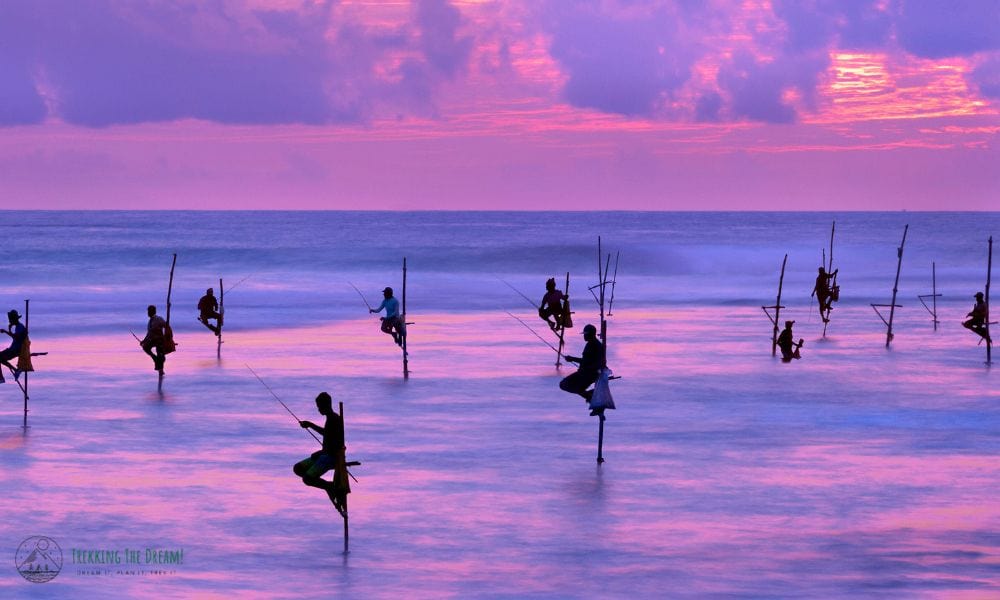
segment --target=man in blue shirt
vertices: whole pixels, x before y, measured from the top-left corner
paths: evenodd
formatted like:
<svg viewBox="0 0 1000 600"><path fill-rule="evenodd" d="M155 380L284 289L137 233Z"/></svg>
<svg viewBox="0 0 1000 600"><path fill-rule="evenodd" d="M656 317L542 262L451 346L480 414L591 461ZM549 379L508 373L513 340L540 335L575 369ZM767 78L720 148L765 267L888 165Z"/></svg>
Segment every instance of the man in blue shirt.
<svg viewBox="0 0 1000 600"><path fill-rule="evenodd" d="M399 301L393 295L393 289L387 286L383 291L384 299L380 306L369 311L372 313L379 313L384 308L386 311L386 316L381 318L381 330L385 333L392 335L395 343L402 347L405 334L405 326L399 312Z"/></svg>
<svg viewBox="0 0 1000 600"><path fill-rule="evenodd" d="M19 371L13 367L9 361L19 357L21 352L22 346L27 336L27 331L24 325L19 322L20 316L16 310L8 311L9 329L0 329L0 333L4 333L12 337L12 341L9 347L0 352L0 364L9 368L15 373L15 379L20 375ZM0 369L0 384L6 381L3 376L2 369Z"/></svg>

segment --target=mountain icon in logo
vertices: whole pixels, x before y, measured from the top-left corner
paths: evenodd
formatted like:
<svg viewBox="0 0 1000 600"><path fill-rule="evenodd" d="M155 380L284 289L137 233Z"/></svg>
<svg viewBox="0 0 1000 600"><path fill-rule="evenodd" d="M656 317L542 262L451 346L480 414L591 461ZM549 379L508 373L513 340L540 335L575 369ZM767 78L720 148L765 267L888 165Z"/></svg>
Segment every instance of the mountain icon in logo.
<svg viewBox="0 0 1000 600"><path fill-rule="evenodd" d="M63 560L61 549L54 539L44 536L32 536L22 541L15 554L15 562L18 572L27 580L34 583L46 583L58 575L62 568Z"/></svg>

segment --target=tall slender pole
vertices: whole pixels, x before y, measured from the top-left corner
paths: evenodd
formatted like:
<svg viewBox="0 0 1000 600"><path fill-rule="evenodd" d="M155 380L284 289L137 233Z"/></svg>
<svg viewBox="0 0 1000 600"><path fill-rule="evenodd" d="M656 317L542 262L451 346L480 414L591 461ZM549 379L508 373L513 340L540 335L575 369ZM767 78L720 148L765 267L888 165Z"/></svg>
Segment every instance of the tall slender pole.
<svg viewBox="0 0 1000 600"><path fill-rule="evenodd" d="M29 372L25 371L23 374L24 378L23 387L23 398L24 402L23 417L23 428L28 429L27 421L29 396L28 389L28 384ZM25 299L25 324L26 340L29 339L27 336L29 332L29 309L30 299Z"/></svg>
<svg viewBox="0 0 1000 600"><path fill-rule="evenodd" d="M408 327L406 323L406 298L407 268L406 257L403 257L403 265L402 272L403 276L402 297L402 330L403 338L402 342L403 358L403 371L404 379L408 379L409 374L408 367L407 336L408 338Z"/></svg>
<svg viewBox="0 0 1000 600"><path fill-rule="evenodd" d="M601 281L600 306L601 304L601 341L607 346L607 326L605 309L606 297L607 276L610 264L610 252L607 256Z"/></svg>
<svg viewBox="0 0 1000 600"><path fill-rule="evenodd" d="M555 366L560 367L562 363L561 362L562 353L564 346L566 323L570 316L569 292L570 278L570 273L567 271L565 282L565 295L562 314L559 331L559 342L557 352L557 358Z"/></svg>
<svg viewBox="0 0 1000 600"><path fill-rule="evenodd" d="M904 232L901 243L897 250L898 260L896 277L894 283L892 299L890 307L890 317L889 315L886 343L886 347L888 348L893 338L892 328L894 312L897 305L896 303L898 288L898 283L900 275L902 259L906 236L908 229L908 223L904 228Z"/></svg>
<svg viewBox="0 0 1000 600"><path fill-rule="evenodd" d="M604 279L601 261L602 257L601 238L599 235L598 240L598 250L597 259L598 273L599 297L598 301L600 308L600 326L599 330L602 343L605 341L605 332L604 295Z"/></svg>
<svg viewBox="0 0 1000 600"><path fill-rule="evenodd" d="M224 318L224 293L223 280L220 276L219 283L220 296L219 301L219 317L217 321L218 334L217 337L217 358L221 360L221 348L222 340L221 336Z"/></svg>
<svg viewBox="0 0 1000 600"><path fill-rule="evenodd" d="M607 324L605 318L605 291L607 274L610 263L610 252L603 268L601 263L602 253L600 235L598 238L598 261L599 287L600 291L599 295L600 317L600 336L605 352L605 363L607 352ZM599 465L605 462L603 455L604 423L606 418L603 411L598 415L599 421L599 431L597 461ZM606 366L602 364L602 368Z"/></svg>
<svg viewBox="0 0 1000 600"><path fill-rule="evenodd" d="M597 463L601 464L605 462L602 452L603 448L604 429L605 417L602 413L599 417L599 439L598 448Z"/></svg>
<svg viewBox="0 0 1000 600"><path fill-rule="evenodd" d="M785 271L788 255L785 254L782 265L779 280L779 285L776 299L775 310L775 314L773 320L772 347L772 356L776 356L777 342L779 334L779 320L781 305L781 296Z"/></svg>
<svg viewBox="0 0 1000 600"><path fill-rule="evenodd" d="M986 349L987 357L986 364L991 365L991 353L992 345L989 331L990 315L989 305L992 264L992 248L993 240L991 235L988 241L988 261L987 276L985 290L985 294L986 312L984 325L987 340Z"/></svg>
<svg viewBox="0 0 1000 600"><path fill-rule="evenodd" d="M937 331L938 322L936 308L936 299L938 295L936 291L936 263L932 261L932 302L933 308L932 315L933 317L934 331Z"/></svg>
<svg viewBox="0 0 1000 600"><path fill-rule="evenodd" d="M166 321L168 325L170 321L171 300L172 285L177 257L177 253L174 253L170 273L168 287L168 291L166 303Z"/></svg>
<svg viewBox="0 0 1000 600"><path fill-rule="evenodd" d="M344 494L342 501L342 512L344 528L344 552L345 554L349 552L349 525L347 499L347 494ZM339 410L342 427L344 424L343 416L344 414L343 402L339 402ZM344 439L345 448L344 452L345 470L346 472L346 435L342 436L343 441ZM344 426L344 430L346 433L346 426Z"/></svg>
<svg viewBox="0 0 1000 600"><path fill-rule="evenodd" d="M172 285L177 258L177 254L174 253L169 277L167 298L166 301L166 323L169 328L171 305ZM165 354L163 354L163 361L158 372L158 392L162 392L162 387L164 372ZM172 336L170 341L172 344Z"/></svg>
<svg viewBox="0 0 1000 600"><path fill-rule="evenodd" d="M827 268L828 273L832 272L833 268L833 250L834 244L835 224L835 220L832 225L831 231L830 242L829 260Z"/></svg>

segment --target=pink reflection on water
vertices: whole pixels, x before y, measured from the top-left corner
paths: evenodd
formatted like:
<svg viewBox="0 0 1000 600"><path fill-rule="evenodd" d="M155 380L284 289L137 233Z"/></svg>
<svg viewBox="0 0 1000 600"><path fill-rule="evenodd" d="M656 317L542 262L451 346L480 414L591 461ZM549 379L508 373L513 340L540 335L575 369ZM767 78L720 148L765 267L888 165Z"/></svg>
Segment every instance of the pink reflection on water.
<svg viewBox="0 0 1000 600"><path fill-rule="evenodd" d="M996 456L987 426L996 419L996 388L980 366L946 362L969 340L945 330L938 336L902 322L894 349L886 353L862 308L842 307L825 343L816 323L792 313L807 343L803 360L786 365L770 357L770 326L762 315L741 307L726 321L710 308L618 309L609 327L610 365L623 378L612 383L619 409L607 419L605 465L595 467L596 424L578 399L559 391L554 353L508 316L476 314L418 314L411 329L411 380L402 383L400 353L370 318L281 331L233 331L216 362L213 336L186 334L167 364L164 397L157 397L150 361L127 340L70 338L45 340L58 350L32 374L34 427L26 438L9 430L12 418L19 424L19 403L3 405L4 512L11 517L0 527L8 538L49 531L76 547L116 544L183 546L191 561L167 580L63 578L63 596L160 594L181 597L366 597L511 595L656 597L748 594L771 598L793 588L810 597L861 597L879 586L909 596L966 594L966 585L995 592L1000 553L990 535L998 528ZM342 525L324 492L302 485L290 467L318 447L248 371L250 363L300 417L318 421L312 398L323 388L345 403L349 457L362 460L350 498L353 552L340 556ZM567 352L578 355L583 343L578 330L567 337ZM0 578L0 594L18 590L16 582ZM589 321L582 305L577 322Z"/></svg>

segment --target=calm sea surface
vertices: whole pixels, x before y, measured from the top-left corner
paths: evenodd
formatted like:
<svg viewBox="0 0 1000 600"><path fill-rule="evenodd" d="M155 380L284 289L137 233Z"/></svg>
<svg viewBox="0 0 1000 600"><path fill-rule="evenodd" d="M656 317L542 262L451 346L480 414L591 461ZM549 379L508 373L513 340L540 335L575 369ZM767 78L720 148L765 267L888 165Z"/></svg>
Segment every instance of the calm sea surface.
<svg viewBox="0 0 1000 600"><path fill-rule="evenodd" d="M1000 233L1000 213L697 213L0 212L0 233L9 252L0 266L0 309L23 311L28 300L36 371L30 375L29 429L22 430L23 396L9 375L0 389L0 539L0 598L196 597L301 598L439 597L1000 598L1000 400L996 369L984 366L985 348L960 325L986 281L987 237ZM599 234L613 269L620 255L608 349L617 409L607 417L603 466L596 466L597 424L579 399L559 391L554 352L504 312L513 312L549 339L533 308L504 281L538 301L549 276L563 284L568 270L577 327L568 337L568 350L579 355L581 325L599 320L589 288L597 281ZM349 459L360 460L350 500L351 553L343 555L343 523L322 492L301 485L290 468L317 445L248 370L251 365L300 418L320 420L311 398L324 389L344 404ZM146 304L164 306L172 253L178 254L170 314L179 350L169 357L161 394L151 365L128 331L143 334ZM374 304L386 285L402 290L402 257L406 256L411 378L402 381L400 352L377 327L351 282ZM805 342L802 360L786 365L770 356L771 326L760 307L774 303L781 262L788 253L782 312ZM18 547L30 536L48 536L61 548L62 571L48 583L26 582L15 566ZM825 337L809 293L836 220L833 258L842 290ZM222 277L226 288L226 328L219 358L214 337L197 322L196 300ZM904 225L909 225L903 257L893 345L885 348L885 327L869 304L890 302ZM930 292L935 263L939 328L916 297Z"/></svg>

